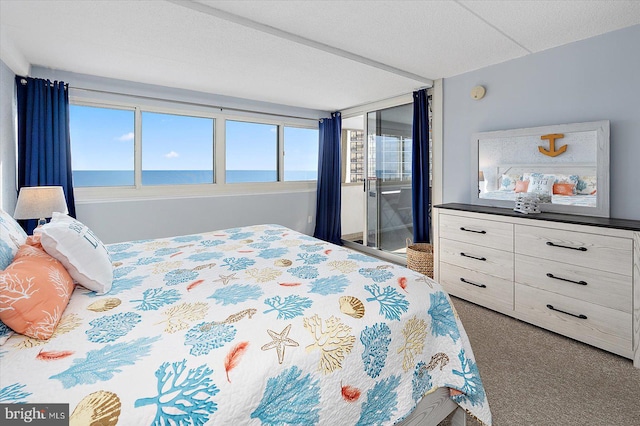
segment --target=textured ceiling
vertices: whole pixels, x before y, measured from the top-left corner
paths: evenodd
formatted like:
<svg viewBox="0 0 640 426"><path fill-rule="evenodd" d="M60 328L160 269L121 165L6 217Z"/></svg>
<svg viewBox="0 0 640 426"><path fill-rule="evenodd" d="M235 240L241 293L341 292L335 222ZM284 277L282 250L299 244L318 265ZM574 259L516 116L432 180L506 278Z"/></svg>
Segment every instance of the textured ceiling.
<svg viewBox="0 0 640 426"><path fill-rule="evenodd" d="M430 80L448 77L640 23L640 1L279 1L202 1L180 0L61 1L0 0L0 58L17 73L26 73L30 65L80 73L328 111L341 109L406 93L429 85Z"/></svg>

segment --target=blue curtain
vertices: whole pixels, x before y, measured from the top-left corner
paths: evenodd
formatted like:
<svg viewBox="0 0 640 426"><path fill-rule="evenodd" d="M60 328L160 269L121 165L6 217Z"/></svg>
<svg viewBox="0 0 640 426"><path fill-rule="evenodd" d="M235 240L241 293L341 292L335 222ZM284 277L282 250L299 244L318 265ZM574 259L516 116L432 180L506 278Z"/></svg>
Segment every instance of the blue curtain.
<svg viewBox="0 0 640 426"><path fill-rule="evenodd" d="M412 202L413 224L413 241L426 243L430 242L430 199L429 176L430 172L429 161L429 132L428 109L428 97L425 89L413 92L413 118L412 141Z"/></svg>
<svg viewBox="0 0 640 426"><path fill-rule="evenodd" d="M317 189L316 222L314 237L342 246L341 237L341 173L340 158L341 118L340 113L336 112L329 118L321 119L319 126L319 155Z"/></svg>
<svg viewBox="0 0 640 426"><path fill-rule="evenodd" d="M51 82L47 80L16 76L18 128L18 188L36 186L63 186L70 217L75 217L75 205L73 192L69 126L69 102L68 89L63 82ZM37 224L37 220L29 220L21 224L30 235Z"/></svg>

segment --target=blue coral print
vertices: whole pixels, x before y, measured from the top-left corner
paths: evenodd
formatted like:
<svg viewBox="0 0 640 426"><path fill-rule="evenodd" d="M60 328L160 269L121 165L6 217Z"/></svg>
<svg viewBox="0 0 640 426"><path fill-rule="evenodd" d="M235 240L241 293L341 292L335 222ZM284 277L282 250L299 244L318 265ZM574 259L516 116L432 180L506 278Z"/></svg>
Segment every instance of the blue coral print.
<svg viewBox="0 0 640 426"><path fill-rule="evenodd" d="M252 236L254 234L251 232L246 232L242 233L236 233L230 236L229 239L230 240L239 240L246 239Z"/></svg>
<svg viewBox="0 0 640 426"><path fill-rule="evenodd" d="M233 286L223 287L216 290L213 295L209 296L208 298L216 300L218 304L226 305L230 305L244 302L248 300L255 300L259 298L264 294L260 286L254 285L231 285Z"/></svg>
<svg viewBox="0 0 640 426"><path fill-rule="evenodd" d="M139 251L135 251L133 252L125 252L109 253L112 262L120 261L136 257L142 253Z"/></svg>
<svg viewBox="0 0 640 426"><path fill-rule="evenodd" d="M328 277L316 279L311 282L311 289L308 291L311 293L315 293L323 295L342 293L349 284L349 279L344 275L336 275Z"/></svg>
<svg viewBox="0 0 640 426"><path fill-rule="evenodd" d="M315 244L304 244L300 246L300 250L301 249L308 252L312 252L321 251L323 248L323 244L319 243Z"/></svg>
<svg viewBox="0 0 640 426"><path fill-rule="evenodd" d="M405 300L405 296L399 293L394 287L387 286L382 292L377 284L370 285L365 285L364 288L371 293L373 297L365 299L368 301L378 301L380 305L380 314L386 316L384 317L390 320L400 320L400 315L408 310L409 302Z"/></svg>
<svg viewBox="0 0 640 426"><path fill-rule="evenodd" d="M378 323L369 328L368 326L361 332L360 341L364 346L364 350L362 356L365 371L370 377L374 378L378 377L385 364L389 346L391 339L391 331L387 324L383 323Z"/></svg>
<svg viewBox="0 0 640 426"><path fill-rule="evenodd" d="M140 302L140 304L134 308L142 311L157 310L161 307L167 305L174 303L180 299L180 295L178 291L174 289L165 290L162 288L151 288L143 291L143 298L131 300L131 302Z"/></svg>
<svg viewBox="0 0 640 426"><path fill-rule="evenodd" d="M255 260L245 257L237 258L231 257L223 259L222 266L228 267L230 271L238 271L246 269L250 266L255 265Z"/></svg>
<svg viewBox="0 0 640 426"><path fill-rule="evenodd" d="M33 394L22 390L27 386L24 384L14 383L12 384L0 389L0 403L26 403L25 398Z"/></svg>
<svg viewBox="0 0 640 426"><path fill-rule="evenodd" d="M367 399L362 405L360 417L356 426L363 426L380 425L390 420L392 415L397 411L397 395L396 388L399 386L400 376L391 376L378 382L377 382L373 388L367 391Z"/></svg>
<svg viewBox="0 0 640 426"><path fill-rule="evenodd" d="M316 278L319 274L318 269L312 266L299 266L301 267L296 267L286 270L291 274L298 278L303 279L312 279Z"/></svg>
<svg viewBox="0 0 640 426"><path fill-rule="evenodd" d="M213 259L218 259L222 257L224 253L218 252L203 252L201 253L196 253L186 257L186 259L187 259L194 262L205 262L209 261Z"/></svg>
<svg viewBox="0 0 640 426"><path fill-rule="evenodd" d="M166 285L170 286L174 286L183 283L191 281L197 278L199 274L193 270L187 269L176 269L165 274L164 279Z"/></svg>
<svg viewBox="0 0 640 426"><path fill-rule="evenodd" d="M78 358L74 359L72 365L65 371L56 375L51 376L50 379L56 379L62 382L65 389L81 384L93 384L99 381L105 381L109 380L117 373L122 372L122 367L135 364L141 358L149 355L153 343L160 339L160 335L155 337L145 337L129 342L110 344L104 346L97 350L89 351L84 359Z"/></svg>
<svg viewBox="0 0 640 426"><path fill-rule="evenodd" d="M257 418L265 425L314 425L319 423L319 417L320 388L317 380L309 374L302 376L302 371L294 365L277 376L268 379L265 391L259 405L250 415L252 419Z"/></svg>
<svg viewBox="0 0 640 426"><path fill-rule="evenodd" d="M190 351L190 354L195 356L206 355L212 350L223 346L227 343L233 340L236 334L236 330L234 326L225 324L219 324L212 322L203 322L189 329L185 336L185 346L193 346Z"/></svg>
<svg viewBox="0 0 640 426"><path fill-rule="evenodd" d="M271 259L278 258L287 254L289 250L286 248L269 248L271 249L267 249L261 250L257 257L260 257L266 259Z"/></svg>
<svg viewBox="0 0 640 426"><path fill-rule="evenodd" d="M213 372L205 363L194 369L187 370L185 358L181 362L171 363L166 362L161 365L156 372L158 395L154 397L142 398L135 401L134 407L140 407L148 405L157 405L156 414L151 425L158 426L174 425L179 426L201 426L209 421L209 417L217 411L217 404L211 399L220 391L212 381L210 377Z"/></svg>
<svg viewBox="0 0 640 426"><path fill-rule="evenodd" d="M207 247L213 247L224 244L224 241L220 240L204 240L199 243L199 244L204 246Z"/></svg>
<svg viewBox="0 0 640 426"><path fill-rule="evenodd" d="M119 243L115 244L112 244L108 246L108 252L111 254L128 250L129 248L133 247L133 244L129 243Z"/></svg>
<svg viewBox="0 0 640 426"><path fill-rule="evenodd" d="M414 401L418 402L428 390L430 390L433 386L430 375L425 362L421 361L416 365L414 370L412 382L412 397Z"/></svg>
<svg viewBox="0 0 640 426"><path fill-rule="evenodd" d="M429 314L432 318L432 325L431 329L433 334L437 336L450 336L455 343L459 338L459 332L451 305L443 292L438 292L434 294L430 294L430 307L428 311Z"/></svg>
<svg viewBox="0 0 640 426"><path fill-rule="evenodd" d="M393 273L385 269L371 268L361 268L358 272L366 278L371 278L374 282L379 283L386 281L393 278Z"/></svg>
<svg viewBox="0 0 640 426"><path fill-rule="evenodd" d="M263 312L268 313L274 311L278 311L277 319L290 319L304 314L304 310L310 307L313 303L311 299L295 295L288 295L283 300L280 296L276 296L267 299L263 302L272 308Z"/></svg>
<svg viewBox="0 0 640 426"><path fill-rule="evenodd" d="M145 257L138 259L138 260L136 264L139 265L147 265L160 262L163 261L163 258L157 257Z"/></svg>
<svg viewBox="0 0 640 426"><path fill-rule="evenodd" d="M169 256L176 253L180 251L178 248L159 248L161 249L157 249L154 253L155 256L160 256L164 257Z"/></svg>
<svg viewBox="0 0 640 426"><path fill-rule="evenodd" d="M453 369L452 373L459 376L464 379L464 384L458 389L464 393L457 396L456 402L460 402L460 400L465 400L470 402L472 406L480 405L483 403L485 396L485 392L480 378L479 371L475 362L465 356L464 349L461 349L458 356L461 363L461 371Z"/></svg>
<svg viewBox="0 0 640 426"><path fill-rule="evenodd" d="M327 257L316 253L299 253L298 256L298 260L299 260L303 261L305 265L310 265L319 264L327 260Z"/></svg>
<svg viewBox="0 0 640 426"><path fill-rule="evenodd" d="M115 268L113 272L113 276L114 280L117 280L123 277L136 269L132 266L126 266L128 267L123 267Z"/></svg>
<svg viewBox="0 0 640 426"><path fill-rule="evenodd" d="M113 281L112 287L110 291L109 290L109 295L113 295L118 294L131 289L140 285L141 285L147 276L133 276L135 277L130 277L118 279ZM95 292L91 292L86 295L89 297L98 297L99 295Z"/></svg>
<svg viewBox="0 0 640 426"><path fill-rule="evenodd" d="M125 335L133 329L137 323L141 322L141 317L139 314L130 312L104 316L93 320L88 323L93 327L86 331L89 341L99 343L112 342Z"/></svg>

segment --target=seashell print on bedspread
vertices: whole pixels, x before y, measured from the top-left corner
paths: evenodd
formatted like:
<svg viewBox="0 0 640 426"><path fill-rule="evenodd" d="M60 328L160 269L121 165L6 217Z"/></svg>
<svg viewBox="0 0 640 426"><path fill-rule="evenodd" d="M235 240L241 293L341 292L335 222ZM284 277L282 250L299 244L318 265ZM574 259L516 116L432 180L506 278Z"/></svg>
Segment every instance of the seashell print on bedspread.
<svg viewBox="0 0 640 426"><path fill-rule="evenodd" d="M442 387L452 388L455 401L487 426L491 424L491 412L468 339L448 297L439 284L412 270L318 240L279 225L260 225L168 238L112 244L108 246L114 266L113 290L101 297L78 286L51 340L43 341L15 334L0 349L0 402L69 402L72 420L103 419L107 425L155 424L269 425L282 424L317 425L393 425L408 415L423 395Z"/></svg>

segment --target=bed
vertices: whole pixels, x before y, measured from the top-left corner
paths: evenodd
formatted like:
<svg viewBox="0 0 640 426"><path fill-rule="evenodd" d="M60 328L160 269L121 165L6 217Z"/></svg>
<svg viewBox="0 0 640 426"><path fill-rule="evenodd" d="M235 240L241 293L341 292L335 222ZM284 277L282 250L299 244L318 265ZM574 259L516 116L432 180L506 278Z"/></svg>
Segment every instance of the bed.
<svg viewBox="0 0 640 426"><path fill-rule="evenodd" d="M465 412L487 425L491 425L491 413L469 340L449 298L438 283L411 270L319 240L278 225L259 225L174 237L106 245L113 268L113 286L102 296L77 284L51 336L47 341L12 333L0 348L0 403L68 403L71 424L135 425L272 425L281 424L314 425L436 425L454 410L453 424L464 424Z"/></svg>
<svg viewBox="0 0 640 426"><path fill-rule="evenodd" d="M552 182L561 186L554 186L541 190L550 196L550 203L560 205L570 205L586 207L597 207L597 197L596 165L589 163L556 163L552 164L538 163L535 164L504 164L494 167L483 167L484 183L478 196L482 199L504 201L514 201L519 192L527 192L528 187L516 188L516 182L530 181L532 175L541 178L548 176L553 176Z"/></svg>

